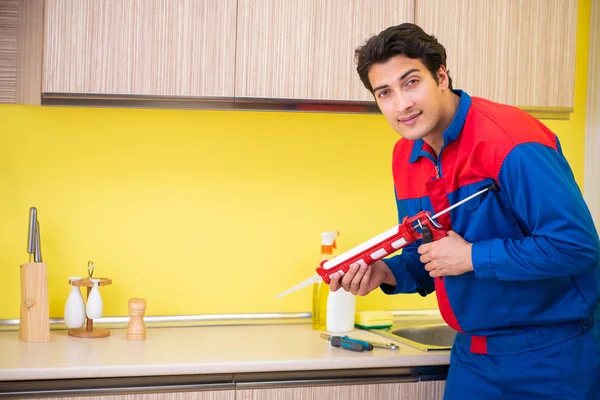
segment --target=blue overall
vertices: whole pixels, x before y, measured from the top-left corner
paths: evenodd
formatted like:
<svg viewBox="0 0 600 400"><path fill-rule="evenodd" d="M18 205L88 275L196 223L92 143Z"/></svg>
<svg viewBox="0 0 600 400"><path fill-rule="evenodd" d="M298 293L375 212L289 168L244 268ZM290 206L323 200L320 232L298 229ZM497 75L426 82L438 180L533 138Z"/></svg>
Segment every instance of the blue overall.
<svg viewBox="0 0 600 400"><path fill-rule="evenodd" d="M387 294L405 293L436 294L440 311L446 322L458 332L451 356L451 362L446 389L446 399L600 399L600 242L596 228L568 163L562 154L558 138L540 122L521 110L456 91L460 98L460 104L452 122L444 133L444 144L438 157L423 140L399 140L394 149L392 168L399 220L424 210L436 213L493 183L500 190L485 193L442 216L438 220L446 230L454 230L472 244L472 260L474 271L457 276L432 279L420 261L417 249L420 243L414 243L404 248L402 253L385 259L397 281L396 287L384 284L380 288Z"/></svg>

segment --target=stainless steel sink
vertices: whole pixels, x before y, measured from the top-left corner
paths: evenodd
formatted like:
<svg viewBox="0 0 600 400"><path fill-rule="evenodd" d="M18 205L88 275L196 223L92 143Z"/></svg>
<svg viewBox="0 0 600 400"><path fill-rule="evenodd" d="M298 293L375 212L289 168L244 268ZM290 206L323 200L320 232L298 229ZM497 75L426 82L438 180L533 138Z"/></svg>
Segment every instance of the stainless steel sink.
<svg viewBox="0 0 600 400"><path fill-rule="evenodd" d="M374 333L406 344L424 351L441 350L451 350L457 332L443 322L416 322L412 323L406 322L400 324L396 324L387 329L371 330Z"/></svg>

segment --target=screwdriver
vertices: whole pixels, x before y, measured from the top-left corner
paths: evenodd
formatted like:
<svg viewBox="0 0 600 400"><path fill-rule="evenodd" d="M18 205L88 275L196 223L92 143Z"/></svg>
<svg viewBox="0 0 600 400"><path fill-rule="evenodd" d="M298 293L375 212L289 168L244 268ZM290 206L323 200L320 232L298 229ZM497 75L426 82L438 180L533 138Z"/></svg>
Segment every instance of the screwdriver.
<svg viewBox="0 0 600 400"><path fill-rule="evenodd" d="M397 345L393 343L382 343L370 341L365 341L349 337L347 335L342 337L338 336L332 336L321 332L320 337L323 339L330 341L336 340L337 343L340 339L344 341L358 344L362 346L363 350L371 351L375 348L380 348L395 351L399 349ZM339 345L334 347L340 347Z"/></svg>

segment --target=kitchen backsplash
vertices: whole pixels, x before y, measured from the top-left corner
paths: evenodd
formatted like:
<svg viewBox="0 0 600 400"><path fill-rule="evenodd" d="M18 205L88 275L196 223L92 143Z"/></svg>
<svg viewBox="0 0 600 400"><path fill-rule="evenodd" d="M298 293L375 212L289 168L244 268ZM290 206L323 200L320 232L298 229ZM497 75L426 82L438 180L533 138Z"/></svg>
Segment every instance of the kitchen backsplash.
<svg viewBox="0 0 600 400"><path fill-rule="evenodd" d="M112 278L112 285L102 288L105 316L127 315L127 299L140 296L147 300L146 315L155 315L310 311L311 287L277 300L275 295L313 274L319 260L321 231L339 230L338 252L344 251L397 224L391 172L391 152L397 137L380 115L129 109L60 108L1 105L0 110L0 216L3 228L0 232L0 319L19 318L19 265L27 260L27 222L29 206L37 206L43 254L48 267L50 317L62 318L65 301L69 293L68 276L86 276L88 260L95 262L94 276ZM544 121L560 135L564 152L574 168L578 182L582 183L584 131L579 128L586 115L577 109L570 121ZM435 309L435 296L386 296L379 292L358 299L357 309Z"/></svg>

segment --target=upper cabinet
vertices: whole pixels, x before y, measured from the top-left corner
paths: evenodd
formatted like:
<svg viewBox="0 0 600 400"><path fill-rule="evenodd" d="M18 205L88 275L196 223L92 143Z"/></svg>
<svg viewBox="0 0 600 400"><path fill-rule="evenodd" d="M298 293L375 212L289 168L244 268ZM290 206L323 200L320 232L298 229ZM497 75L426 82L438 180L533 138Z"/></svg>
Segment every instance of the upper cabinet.
<svg viewBox="0 0 600 400"><path fill-rule="evenodd" d="M43 18L44 0L0 0L0 103L40 105L41 97L41 83L43 27Z"/></svg>
<svg viewBox="0 0 600 400"><path fill-rule="evenodd" d="M462 88L470 94L528 109L565 108L572 110L574 103L575 59L577 20L577 0L416 0L415 22L427 32L437 37L447 50L447 61L454 88Z"/></svg>
<svg viewBox="0 0 600 400"><path fill-rule="evenodd" d="M354 59L354 49L371 36L390 26L404 22L414 22L414 0L305 0L238 0L238 11L235 96L243 98L260 98L349 101L373 101L373 97L364 87L357 74Z"/></svg>
<svg viewBox="0 0 600 400"><path fill-rule="evenodd" d="M19 8L17 0L7 1L0 1L0 103L15 103L16 99L17 53L18 12Z"/></svg>
<svg viewBox="0 0 600 400"><path fill-rule="evenodd" d="M234 85L236 10L237 0L146 0L142 1L126 0L46 0L43 85L42 90L45 94L110 95L119 96L234 97Z"/></svg>
<svg viewBox="0 0 600 400"><path fill-rule="evenodd" d="M474 95L532 110L555 113L551 117L567 117L574 104L577 0L217 0L0 0L0 102L63 104L80 100L48 100L63 97L90 99L96 98L147 99L222 100L222 104L187 102L193 107L269 108L287 107L289 103L313 103L301 107L338 105L359 102L364 104L352 109L362 111L375 109L373 96L364 88L356 71L354 51L370 37L393 25L413 21L438 38L447 50L447 61L454 86Z"/></svg>

